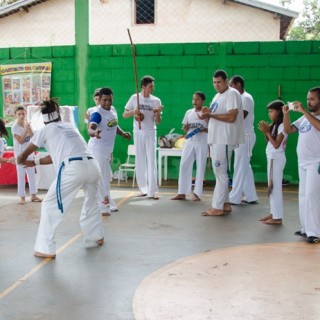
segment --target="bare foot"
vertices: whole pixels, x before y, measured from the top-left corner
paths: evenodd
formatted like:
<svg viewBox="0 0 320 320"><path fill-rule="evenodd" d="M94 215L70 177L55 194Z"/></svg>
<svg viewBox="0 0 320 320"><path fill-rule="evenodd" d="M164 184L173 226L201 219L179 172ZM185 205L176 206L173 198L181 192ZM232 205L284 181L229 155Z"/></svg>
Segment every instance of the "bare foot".
<svg viewBox="0 0 320 320"><path fill-rule="evenodd" d="M56 255L54 254L55 255L46 254L39 252L35 252L34 255L35 257L42 258L48 258L55 259Z"/></svg>
<svg viewBox="0 0 320 320"><path fill-rule="evenodd" d="M184 194L178 194L174 197L170 199L172 200L186 200L186 195Z"/></svg>
<svg viewBox="0 0 320 320"><path fill-rule="evenodd" d="M201 200L198 196L197 194L193 193L192 196L192 201L200 201Z"/></svg>
<svg viewBox="0 0 320 320"><path fill-rule="evenodd" d="M258 220L263 222L268 220L271 219L272 219L272 214L270 214Z"/></svg>
<svg viewBox="0 0 320 320"><path fill-rule="evenodd" d="M96 241L97 245L102 246L104 243L104 238L101 239Z"/></svg>
<svg viewBox="0 0 320 320"><path fill-rule="evenodd" d="M21 205L24 205L25 203L25 197L21 197L19 202L17 202Z"/></svg>
<svg viewBox="0 0 320 320"><path fill-rule="evenodd" d="M39 198L39 197L35 195L36 196L32 196L31 198L31 202L42 202L42 198Z"/></svg>

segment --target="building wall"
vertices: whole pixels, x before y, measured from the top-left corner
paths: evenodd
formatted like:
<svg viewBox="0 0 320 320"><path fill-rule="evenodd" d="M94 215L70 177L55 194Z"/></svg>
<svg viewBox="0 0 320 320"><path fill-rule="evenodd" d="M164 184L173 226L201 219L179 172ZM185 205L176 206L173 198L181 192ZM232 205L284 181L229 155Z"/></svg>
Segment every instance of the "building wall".
<svg viewBox="0 0 320 320"><path fill-rule="evenodd" d="M156 0L156 25L134 25L133 0L89 0L89 44L125 44L129 42L127 29L130 28L135 43L190 43L234 41L279 41L280 20L274 18L274 14L240 4L227 2L224 4L222 0ZM19 47L75 45L75 0L50 0L30 8L28 12L22 11L0 19L0 48Z"/></svg>
<svg viewBox="0 0 320 320"><path fill-rule="evenodd" d="M280 26L280 20L274 17L274 14L233 2L226 2L219 0L156 0L156 21L155 25L134 25L133 0L106 0L102 1L90 1L90 44L124 44L129 42L127 31L129 27L134 37L134 43L183 43L187 42L194 43L204 42L243 41L275 41L279 40Z"/></svg>
<svg viewBox="0 0 320 320"><path fill-rule="evenodd" d="M75 45L75 0L57 0L53 1L48 1L37 5L30 8L28 13L24 11L19 12L4 18L0 19L0 48L20 47L43 46L50 46L71 45Z"/></svg>
<svg viewBox="0 0 320 320"><path fill-rule="evenodd" d="M186 44L153 44L136 46L138 73L139 78L146 74L154 75L156 82L155 95L160 97L164 105L163 120L158 129L158 135L166 134L174 127L179 134L182 119L186 110L192 107L191 101L194 90L203 90L207 96L207 106L215 93L212 84L212 74L218 68L224 68L230 75L239 74L245 77L247 91L251 93L255 100L255 125L257 140L254 150L252 163L255 174L256 181L266 181L265 141L262 133L257 130L257 124L261 119L268 120L266 105L270 101L280 97L285 101L299 100L306 104L306 95L309 88L320 85L320 41L307 41L301 42L291 41L289 42L233 42ZM89 47L88 76L87 91L89 98L86 104L79 107L81 133L87 138L83 117L84 110L93 104L92 93L96 87L109 86L114 90L115 96L114 104L118 111L120 126L125 130L132 131L132 119L122 119L124 104L135 90L131 49L129 45L98 45ZM60 46L58 47L6 48L0 49L0 64L22 53L27 49L32 54L53 62L52 86L52 96L59 97L61 105L76 105L78 93L75 87L76 70L75 65L75 46ZM296 150L297 134L289 135L286 153L288 161L285 170L285 176L294 182L298 181ZM113 170L117 168L120 162L125 161L127 144L118 136L114 154ZM169 159L169 177L178 178L179 158ZM14 63L34 62L40 61L29 56ZM296 119L299 114L291 114L292 119ZM0 113L2 116L2 107L0 103ZM213 177L211 172L207 178Z"/></svg>

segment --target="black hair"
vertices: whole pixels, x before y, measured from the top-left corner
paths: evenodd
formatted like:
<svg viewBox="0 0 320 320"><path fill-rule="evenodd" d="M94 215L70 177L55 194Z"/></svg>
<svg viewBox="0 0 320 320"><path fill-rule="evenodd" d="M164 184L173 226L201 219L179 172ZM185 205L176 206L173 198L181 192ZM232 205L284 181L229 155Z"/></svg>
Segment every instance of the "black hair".
<svg viewBox="0 0 320 320"><path fill-rule="evenodd" d="M273 121L270 127L270 131L271 135L275 140L278 134L278 129L279 125L283 122L283 114L282 107L284 106L284 102L281 100L274 100L267 105L267 109L270 110L270 109L279 111L279 116L277 120L275 122Z"/></svg>
<svg viewBox="0 0 320 320"><path fill-rule="evenodd" d="M316 87L312 88L308 91L311 92L315 92L317 95L319 100L320 98L320 87Z"/></svg>
<svg viewBox="0 0 320 320"><path fill-rule="evenodd" d="M205 93L204 93L201 91L198 91L194 92L194 94L199 96L203 101L206 100L206 96Z"/></svg>
<svg viewBox="0 0 320 320"><path fill-rule="evenodd" d="M140 81L140 83L141 87L146 86L150 83L154 82L155 80L154 78L148 75L147 75L143 77L142 77Z"/></svg>
<svg viewBox="0 0 320 320"><path fill-rule="evenodd" d="M225 80L229 77L228 76L226 72L224 70L220 69L218 70L216 70L213 75L214 78L216 78L220 77Z"/></svg>
<svg viewBox="0 0 320 320"><path fill-rule="evenodd" d="M61 121L60 108L58 102L58 98L50 98L50 99L42 101L41 105L40 103L40 108L39 108L42 114L48 114L52 113L56 111L59 115L58 119L50 120L50 115L49 118L50 122L49 120L47 123L52 122L56 122Z"/></svg>
<svg viewBox="0 0 320 320"><path fill-rule="evenodd" d="M26 110L24 106L17 106L15 110L15 114L16 112L21 110L26 111Z"/></svg>
<svg viewBox="0 0 320 320"><path fill-rule="evenodd" d="M7 128L5 127L5 123L0 117L0 137L5 136L9 138L9 134Z"/></svg>
<svg viewBox="0 0 320 320"><path fill-rule="evenodd" d="M239 75L237 75L233 76L230 80L230 82L231 82L235 84L240 83L242 89L244 89L245 85L245 82L243 77Z"/></svg>
<svg viewBox="0 0 320 320"><path fill-rule="evenodd" d="M101 99L102 95L108 95L112 96L111 95L113 96L113 92L111 88L107 87L103 87L105 88L101 88L99 92L99 96Z"/></svg>

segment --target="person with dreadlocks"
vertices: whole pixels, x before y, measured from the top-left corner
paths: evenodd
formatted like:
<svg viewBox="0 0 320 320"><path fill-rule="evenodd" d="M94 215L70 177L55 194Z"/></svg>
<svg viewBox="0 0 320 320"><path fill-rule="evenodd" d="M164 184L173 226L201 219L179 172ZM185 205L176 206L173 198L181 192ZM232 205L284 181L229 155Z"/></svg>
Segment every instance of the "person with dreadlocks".
<svg viewBox="0 0 320 320"><path fill-rule="evenodd" d="M42 103L40 108L45 126L37 131L31 139L29 145L17 158L17 164L23 164L28 167L38 165L53 164L57 173L57 177L50 187L42 203L41 210L41 218L35 246L34 256L44 258L55 258L56 254L55 242L54 238L56 229L71 205L81 187L84 191L84 203L81 211L80 222L85 241L94 241L99 245L104 244L104 232L99 208L97 195L98 183L100 172L97 162L89 151L87 144L77 129L70 123L61 122L60 109L56 99L51 99ZM37 158L34 160L27 160L28 155L35 151L38 148L43 146L48 150L49 155L43 158Z"/></svg>
<svg viewBox="0 0 320 320"><path fill-rule="evenodd" d="M283 119L283 113L282 108L284 105L283 101L279 100L271 101L267 106L269 118L273 122L269 124L265 121L260 121L258 125L259 130L264 133L267 143L266 151L268 166L268 193L270 205L270 214L260 219L264 224L271 225L281 225L283 217L283 203L282 184L283 172L286 161L285 150L287 138L287 134L284 130Z"/></svg>

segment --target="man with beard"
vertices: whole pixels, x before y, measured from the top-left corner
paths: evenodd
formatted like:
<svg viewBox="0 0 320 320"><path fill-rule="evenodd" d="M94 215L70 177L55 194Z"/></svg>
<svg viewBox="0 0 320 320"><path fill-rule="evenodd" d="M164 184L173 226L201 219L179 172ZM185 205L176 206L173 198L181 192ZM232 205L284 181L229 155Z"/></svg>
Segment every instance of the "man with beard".
<svg viewBox="0 0 320 320"><path fill-rule="evenodd" d="M300 112L304 115L291 124L289 114L290 110L288 106L283 106L283 111L284 117L283 121L285 132L290 133L299 131L299 135L297 148L299 171L299 215L302 228L294 233L297 235L305 237L308 243L318 243L320 240L320 198L318 190L320 189L320 87L316 87L309 90L307 97L307 103L309 110L304 109L302 103L297 101L293 102L294 111Z"/></svg>

